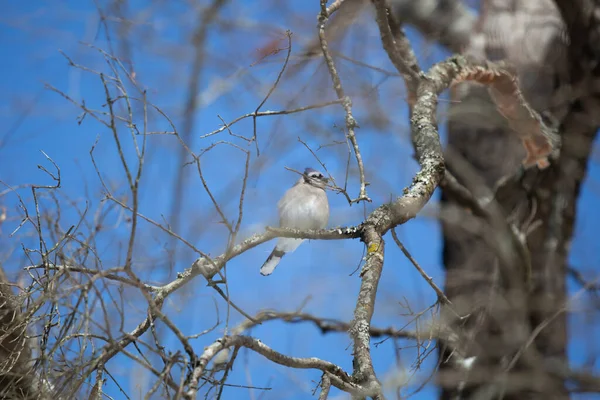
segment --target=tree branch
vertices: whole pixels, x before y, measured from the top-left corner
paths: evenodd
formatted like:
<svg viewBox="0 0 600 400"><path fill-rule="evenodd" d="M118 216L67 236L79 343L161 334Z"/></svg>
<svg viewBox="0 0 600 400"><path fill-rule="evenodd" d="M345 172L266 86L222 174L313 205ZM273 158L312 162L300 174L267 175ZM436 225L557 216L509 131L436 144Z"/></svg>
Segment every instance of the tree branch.
<svg viewBox="0 0 600 400"><path fill-rule="evenodd" d="M366 229L363 239L367 248L367 255L365 264L361 272L361 284L354 312L354 318L349 329L349 333L353 341L354 369L353 378L366 389L369 396L374 397L380 397L382 392L381 385L375 374L370 353L370 323L374 312L375 302L379 281L383 267L384 257L384 242L381 235L371 226Z"/></svg>
<svg viewBox="0 0 600 400"><path fill-rule="evenodd" d="M424 1L402 0L390 0L392 11L401 24L407 23L416 27L429 40L436 41L445 46L453 53L461 53L471 41L480 36L474 27L477 21L477 15L466 7L462 0L434 0Z"/></svg>
<svg viewBox="0 0 600 400"><path fill-rule="evenodd" d="M218 353L225 348L239 346L248 348L264 356L264 357L277 364L293 368L304 369L317 369L332 375L339 379L332 379L332 384L342 390L346 390L350 387L357 391L361 391L360 387L353 383L350 376L340 367L332 363L314 357L308 358L302 358L286 356L272 349L257 339L247 336L240 336L236 335L222 337L207 347L199 359L192 373L187 394L190 398L195 398L198 382L210 360ZM342 381L343 385L338 382Z"/></svg>

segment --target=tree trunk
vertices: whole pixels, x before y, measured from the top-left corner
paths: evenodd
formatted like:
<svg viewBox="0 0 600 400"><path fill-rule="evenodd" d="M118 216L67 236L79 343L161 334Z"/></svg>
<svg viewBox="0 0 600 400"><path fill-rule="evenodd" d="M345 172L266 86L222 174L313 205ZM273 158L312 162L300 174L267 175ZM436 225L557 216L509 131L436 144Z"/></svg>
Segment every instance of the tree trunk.
<svg viewBox="0 0 600 400"><path fill-rule="evenodd" d="M567 366L566 263L576 215L576 202L598 125L591 115L594 111L593 92L575 90L582 83L580 60L575 63L565 41L565 28L558 9L549 0L521 0L512 2L512 8L489 1L483 6L479 26L485 45L472 41L466 52L478 57L489 59L508 59L517 67L521 86L528 101L559 128L562 144L560 155L549 168L523 170L519 165L525 154L519 141L506 125L482 88L464 85L454 90L449 114L448 169L460 178L466 175L452 159L457 153L467 161L490 189L495 190L495 199L506 219L525 240L529 254L531 271L521 271L522 265L502 265L493 246L480 233L492 227L484 226L474 232L465 227L462 209L451 193L444 189L442 199L443 209L454 218L443 218L444 251L443 260L446 270L446 292L459 314L469 317L451 323L461 338L458 345L442 348L440 382L443 387L441 398L565 399L570 397L564 382L564 370Z"/></svg>

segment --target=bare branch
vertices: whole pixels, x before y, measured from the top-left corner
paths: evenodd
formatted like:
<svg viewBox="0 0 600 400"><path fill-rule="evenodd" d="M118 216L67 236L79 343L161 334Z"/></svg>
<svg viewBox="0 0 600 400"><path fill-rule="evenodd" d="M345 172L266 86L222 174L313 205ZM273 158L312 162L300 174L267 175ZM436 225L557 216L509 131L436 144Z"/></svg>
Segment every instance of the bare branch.
<svg viewBox="0 0 600 400"><path fill-rule="evenodd" d="M331 385L331 380L327 374L328 373L324 373L322 377L321 384L320 383L321 388L321 392L320 392L318 400L326 400L328 397Z"/></svg>
<svg viewBox="0 0 600 400"><path fill-rule="evenodd" d="M352 144L354 151L359 171L360 181L360 185L359 196L355 199L351 200L350 204L362 201L372 202L368 196L366 190L368 183L365 179L364 165L355 134L355 129L358 125L352 114L352 102L350 97L346 96L338 73L333 58L328 49L328 45L325 34L325 27L331 12L335 11L339 6L336 2L329 11L326 7L327 0L320 0L321 7L321 11L318 17L318 31L321 48L333 83L333 87L345 111L345 119L348 138Z"/></svg>
<svg viewBox="0 0 600 400"><path fill-rule="evenodd" d="M421 275L427 282L432 288L435 292L437 296L439 301L445 304L451 304L450 300L446 296L443 292L435 283L431 277L426 274L426 272L422 269L418 263L412 256L400 241L394 229L391 230L393 239L397 245L403 253L415 267Z"/></svg>
<svg viewBox="0 0 600 400"><path fill-rule="evenodd" d="M413 104L415 98L418 85L421 79L422 72L419 66L415 55L402 29L396 21L394 16L389 7L386 0L373 0L376 12L376 21L379 27L382 43L384 48L393 64L403 77L405 81L409 96L409 104Z"/></svg>
<svg viewBox="0 0 600 400"><path fill-rule="evenodd" d="M354 312L354 318L349 329L349 333L353 341L354 351L354 371L353 376L356 381L365 387L371 397L379 398L382 394L381 385L376 376L370 354L370 325L374 310L378 285L383 267L384 257L384 241L378 232L372 227L367 227L363 239L367 248L367 257L361 272L361 284Z"/></svg>
<svg viewBox="0 0 600 400"><path fill-rule="evenodd" d="M427 38L448 47L452 53L462 53L469 43L481 37L476 30L476 24L478 16L466 6L465 2L461 0L435 0L426 2L407 0L390 0L392 11L402 24L406 23L414 26Z"/></svg>
<svg viewBox="0 0 600 400"><path fill-rule="evenodd" d="M225 348L240 346L253 350L273 362L288 367L303 369L317 369L331 374L346 384L340 388L337 380L333 380L332 384L342 390L346 390L346 386L350 386L357 392L360 388L353 383L350 376L340 367L331 363L314 357L308 358L302 358L286 356L272 349L264 344L260 340L247 336L239 336L225 336L207 347L203 353L199 358L198 363L195 367L188 384L190 388L187 393L188 397L195 398L198 382L210 360L218 353Z"/></svg>
<svg viewBox="0 0 600 400"><path fill-rule="evenodd" d="M303 112L309 110L322 108L337 104L342 104L342 100L335 100L326 102L288 110L270 111L261 111L249 113L236 118L229 123L225 123L222 127L218 129L201 136L200 135L200 139L215 135L229 128L238 122L242 120L250 117L255 118L265 116L286 115Z"/></svg>
<svg viewBox="0 0 600 400"><path fill-rule="evenodd" d="M539 168L546 168L549 164L547 158L555 149L558 151L560 140L555 130L545 124L541 117L527 102L520 91L516 76L506 64L495 65L489 63L482 65L473 64L464 66L459 76L455 77L456 83L467 79L488 85L488 90L499 111L507 120L514 133L522 140L528 155L522 163L526 168L537 164Z"/></svg>
<svg viewBox="0 0 600 400"><path fill-rule="evenodd" d="M310 314L298 312L280 312L267 310L257 314L250 319L241 323L231 331L234 334L240 334L263 322L274 320L282 320L288 323L294 323L309 322L313 324L324 334L332 332L347 333L350 328L350 323L327 318L320 318ZM420 333L391 327L385 328L379 328L370 326L369 333L372 337L388 337L412 339L423 339L438 338L437 333Z"/></svg>

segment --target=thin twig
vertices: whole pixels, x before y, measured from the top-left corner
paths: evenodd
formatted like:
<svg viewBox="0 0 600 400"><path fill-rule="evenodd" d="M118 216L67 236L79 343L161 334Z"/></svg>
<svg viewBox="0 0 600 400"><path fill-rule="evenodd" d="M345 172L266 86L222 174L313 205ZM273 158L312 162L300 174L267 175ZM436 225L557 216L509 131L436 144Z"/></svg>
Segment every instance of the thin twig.
<svg viewBox="0 0 600 400"><path fill-rule="evenodd" d="M248 113L236 118L232 121L228 123L224 123L222 127L199 137L202 139L212 136L221 132L229 128L238 122L242 120L250 117L254 118L265 116L288 115L303 112L309 110L322 108L337 104L341 104L343 100L335 100L316 104L297 108L289 110L267 111L263 111Z"/></svg>
<svg viewBox="0 0 600 400"><path fill-rule="evenodd" d="M451 304L450 300L446 296L443 292L435 283L431 277L422 269L418 263L412 256L404 246L399 239L394 228L390 231L395 242L400 249L407 258L432 288L435 291L439 301L445 304Z"/></svg>
<svg viewBox="0 0 600 400"><path fill-rule="evenodd" d="M321 7L321 11L318 17L318 32L321 48L333 83L333 87L336 93L338 98L342 103L345 113L345 120L348 138L352 144L354 151L358 167L360 179L360 188L358 197L350 201L350 204L363 201L372 202L368 196L366 190L367 183L365 177L364 166L362 158L355 134L355 129L358 125L352 113L352 102L349 96L346 96L338 73L333 58L328 49L328 45L325 34L325 26L328 20L330 13L326 6L327 0L320 0ZM333 7L331 12L336 11Z"/></svg>
<svg viewBox="0 0 600 400"><path fill-rule="evenodd" d="M260 154L258 143L257 128L257 119L256 115L269 98L274 91L277 87L285 71L289 61L292 49L292 41L291 39L292 35L291 31L287 30L286 35L288 42L287 53L283 64L274 83L270 88L267 94L261 102L257 107L254 112L253 121L253 140L256 144L256 148L257 156L261 155Z"/></svg>

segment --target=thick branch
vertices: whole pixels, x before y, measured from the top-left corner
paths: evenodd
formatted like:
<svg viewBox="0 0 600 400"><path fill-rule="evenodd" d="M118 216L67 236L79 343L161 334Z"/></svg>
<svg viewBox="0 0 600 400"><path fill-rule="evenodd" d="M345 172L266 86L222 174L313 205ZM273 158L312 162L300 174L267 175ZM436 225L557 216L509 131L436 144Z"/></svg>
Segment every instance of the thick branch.
<svg viewBox="0 0 600 400"><path fill-rule="evenodd" d="M210 279L219 272L226 262L234 258L248 250L277 237L282 237L312 239L335 240L354 238L359 238L362 231L362 226L348 227L336 228L328 230L302 230L282 228L274 228L268 227L266 232L262 234L256 234L245 240L241 243L233 247L230 251L212 259L201 257L194 262L191 267L178 275L178 279L162 287L160 290L166 290L170 293L180 287L199 274L201 274L208 279Z"/></svg>
<svg viewBox="0 0 600 400"><path fill-rule="evenodd" d="M390 0L392 11L400 23L407 23L413 25L430 40L437 41L454 53L461 53L477 34L475 27L477 20L477 15L466 7L462 0L429 0L425 1L403 0Z"/></svg>
<svg viewBox="0 0 600 400"><path fill-rule="evenodd" d="M189 383L190 389L187 395L193 398L196 394L198 382L210 360L225 348L240 346L253 350L273 362L287 367L303 369L316 369L328 373L337 378L330 380L332 384L342 390L347 391L350 387L354 391L360 391L360 388L352 383L351 378L342 368L332 363L314 357L306 358L291 357L280 353L263 344L260 340L247 336L239 336L226 336L219 339L205 349L192 373Z"/></svg>
<svg viewBox="0 0 600 400"><path fill-rule="evenodd" d="M387 6L386 0L373 0L376 11L376 21L378 25L383 46L393 64L404 79L409 93L409 103L412 104L420 79L421 69L418 64L416 57L402 29L397 23L393 14Z"/></svg>
<svg viewBox="0 0 600 400"><path fill-rule="evenodd" d="M541 169L549 166L547 158L554 149L558 149L560 142L559 136L555 130L545 124L541 117L526 101L520 89L515 72L508 65L497 65L487 64L485 65L474 65L465 69L459 79L464 80L472 80L488 85L488 92L495 103L501 115L505 117L510 127L523 142L527 155L523 163L526 168L537 164Z"/></svg>
<svg viewBox="0 0 600 400"><path fill-rule="evenodd" d="M384 255L384 242L380 234L372 227L367 227L363 239L367 248L367 255L365 264L361 272L362 279L354 313L354 318L351 324L349 332L353 341L354 351L354 379L368 390L370 396L379 396L381 392L381 385L376 377L370 354L370 324L374 312L375 302L379 281L383 267Z"/></svg>

